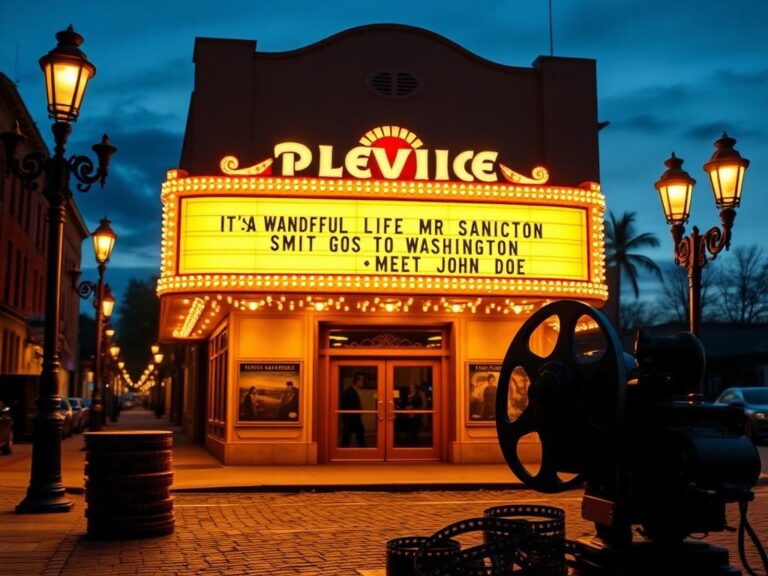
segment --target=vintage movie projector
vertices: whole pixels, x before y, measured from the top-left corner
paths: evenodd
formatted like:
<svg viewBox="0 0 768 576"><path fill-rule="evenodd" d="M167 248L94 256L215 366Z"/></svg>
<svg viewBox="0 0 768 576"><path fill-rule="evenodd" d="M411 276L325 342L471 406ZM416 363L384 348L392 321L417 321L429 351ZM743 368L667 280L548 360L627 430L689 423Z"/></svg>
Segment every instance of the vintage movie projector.
<svg viewBox="0 0 768 576"><path fill-rule="evenodd" d="M704 347L690 332L659 338L641 330L637 335L635 357L624 353L616 333L602 312L576 301L560 301L541 308L526 321L510 345L502 365L496 401L496 425L501 449L511 470L529 487L544 493L557 493L585 483L582 516L596 525L596 538L572 543L573 563L581 574L673 574L678 575L741 574L729 561L727 550L693 538L727 529L725 512L727 503L738 503L742 512L739 541L742 551L744 523L764 561L764 553L746 519L746 503L754 498L752 490L760 475L760 460L756 448L744 434L744 417L741 410L698 401L705 365ZM541 460L536 470L523 464L524 439L535 432L540 440Z"/></svg>

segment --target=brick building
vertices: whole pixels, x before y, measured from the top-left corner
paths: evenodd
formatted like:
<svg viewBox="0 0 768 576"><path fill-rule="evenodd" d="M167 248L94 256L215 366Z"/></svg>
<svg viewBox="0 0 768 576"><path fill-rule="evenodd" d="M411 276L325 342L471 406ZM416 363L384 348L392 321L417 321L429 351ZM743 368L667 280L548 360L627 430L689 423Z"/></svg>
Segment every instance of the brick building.
<svg viewBox="0 0 768 576"><path fill-rule="evenodd" d="M48 205L42 193L42 178L35 189L26 185L5 171L5 151L0 149L0 398L17 404L22 403L31 409L36 395L37 377L41 371L48 225L47 221ZM82 395L83 391L78 389L74 375L77 369L78 353L77 337L80 300L72 285L70 271L80 267L82 241L89 235L86 226L74 202L70 200L64 234L61 321L61 379L59 392L64 396ZM18 156L34 151L49 155L48 150L14 83L0 72L0 132L12 131L17 121L21 132L29 139L19 147Z"/></svg>

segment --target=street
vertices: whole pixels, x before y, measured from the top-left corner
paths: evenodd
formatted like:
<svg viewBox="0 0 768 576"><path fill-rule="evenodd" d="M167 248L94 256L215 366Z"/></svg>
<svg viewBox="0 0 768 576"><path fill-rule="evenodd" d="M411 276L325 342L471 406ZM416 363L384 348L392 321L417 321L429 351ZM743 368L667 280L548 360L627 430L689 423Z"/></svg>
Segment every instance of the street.
<svg viewBox="0 0 768 576"><path fill-rule="evenodd" d="M22 490L4 491L0 502L0 574L17 576L31 574L71 576L130 575L335 575L384 574L387 541L400 536L429 535L453 521L481 515L484 509L497 505L533 502L557 506L566 510L567 536L572 539L592 534L592 525L580 519L580 490L551 496L523 490L383 492L348 492L283 494L267 493L184 493L175 495L176 529L174 535L158 538L116 541L101 541L86 539L83 495L73 495L76 509L72 514L21 516L9 512L22 495ZM763 541L768 540L768 486L759 486L748 517ZM720 533L706 539L731 550L731 564L739 565L735 533ZM736 508L729 506L729 525L737 527ZM30 546L24 547L17 532L30 533ZM760 568L757 555L748 547L751 566Z"/></svg>

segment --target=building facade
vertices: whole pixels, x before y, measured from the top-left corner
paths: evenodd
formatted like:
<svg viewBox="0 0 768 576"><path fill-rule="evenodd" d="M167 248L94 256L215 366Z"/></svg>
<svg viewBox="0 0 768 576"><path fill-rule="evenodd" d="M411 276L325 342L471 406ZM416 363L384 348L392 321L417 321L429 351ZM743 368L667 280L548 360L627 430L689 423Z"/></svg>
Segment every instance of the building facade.
<svg viewBox="0 0 768 576"><path fill-rule="evenodd" d="M599 182L595 64L593 60L541 57L528 69L489 62L430 32L405 26L381 25L352 29L305 48L283 53L262 53L252 41L198 39L195 48L195 79L181 161L163 186L163 253L159 285L162 340L189 343L180 420L225 464L457 461L479 463L503 461L496 438L495 396L501 361L520 325L540 306L555 299L574 298L601 306L607 298L603 246L604 202ZM532 337L532 345L544 345L557 335L555 326ZM524 391L509 396L508 414L520 409ZM535 452L535 438L525 445Z"/></svg>
<svg viewBox="0 0 768 576"><path fill-rule="evenodd" d="M42 350L48 231L48 204L43 195L43 179L34 187L27 186L5 170L5 150L0 152L0 398L23 410L32 411L37 393L36 385L42 366ZM60 395L82 395L82 390L77 389L75 376L78 356L78 324L80 300L72 284L72 277L68 272L80 267L82 241L89 235L75 203L70 201L64 233L60 347L61 347ZM19 157L34 151L48 155L48 150L14 84L4 75L0 73L0 132L15 130L15 123L28 140L19 146ZM16 429L17 435L30 432L23 424Z"/></svg>

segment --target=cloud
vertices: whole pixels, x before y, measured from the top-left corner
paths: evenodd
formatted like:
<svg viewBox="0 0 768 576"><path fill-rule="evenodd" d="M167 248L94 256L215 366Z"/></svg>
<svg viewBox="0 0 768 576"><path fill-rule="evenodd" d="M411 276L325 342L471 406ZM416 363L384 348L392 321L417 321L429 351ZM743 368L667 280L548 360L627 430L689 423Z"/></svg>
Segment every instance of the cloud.
<svg viewBox="0 0 768 576"><path fill-rule="evenodd" d="M649 133L656 133L667 131L669 127L668 122L658 116L651 114L645 113L611 122L610 128L621 130L625 130Z"/></svg>
<svg viewBox="0 0 768 576"><path fill-rule="evenodd" d="M118 149L110 164L110 174L104 191L111 197L109 205L124 214L136 216L147 206L146 202L151 199L158 203L160 187L165 178L166 171L178 165L179 155L182 139L181 135L151 128L145 128L131 132L120 130L110 132L110 140Z"/></svg>
<svg viewBox="0 0 768 576"><path fill-rule="evenodd" d="M761 133L758 131L745 128L742 123L724 119L717 121L710 121L691 125L683 133L683 137L693 141L710 140L720 136L724 131L739 135L740 138L748 134L751 136Z"/></svg>
<svg viewBox="0 0 768 576"><path fill-rule="evenodd" d="M84 143L99 141L101 129L110 133L110 140L118 149L110 164L110 173L103 191L97 184L86 194L75 193L75 201L90 230L94 229L100 218L108 216L118 236L110 267L150 266L159 262L162 211L159 193L167 170L178 165L182 140L182 134L152 127L163 117L138 105L126 110L90 119L87 130L78 130L77 139L70 148L78 152L87 150L90 146ZM84 267L90 258L84 249ZM100 132L94 132L97 126Z"/></svg>
<svg viewBox="0 0 768 576"><path fill-rule="evenodd" d="M713 79L717 84L726 85L742 89L764 89L768 88L768 69L748 70L744 70L738 71L730 69L723 69L716 71L713 75Z"/></svg>
<svg viewBox="0 0 768 576"><path fill-rule="evenodd" d="M697 100L699 91L693 86L678 84L668 86L656 85L637 88L612 97L600 99L600 119L612 122L605 132L607 137L615 137L621 135L625 140L627 137L654 136L668 137L678 129L681 121L681 112Z"/></svg>
<svg viewBox="0 0 768 576"><path fill-rule="evenodd" d="M129 70L111 75L104 80L99 87L102 93L108 95L125 93L146 86L151 86L153 92L162 91L181 91L188 93L192 88L194 65L191 58L174 57L160 62L149 62L137 70Z"/></svg>
<svg viewBox="0 0 768 576"><path fill-rule="evenodd" d="M653 110L656 114L660 110L668 109L670 105L676 107L682 107L699 97L701 92L692 85L688 84L675 83L670 85L658 84L641 86L635 85L616 95L601 99L601 108L606 109L629 110Z"/></svg>
<svg viewBox="0 0 768 576"><path fill-rule="evenodd" d="M108 265L105 276L105 282L108 283L117 301L117 305L115 309L111 320L113 325L115 324L120 315L123 298L124 293L131 279L146 281L159 276L159 269L156 267L139 266L127 267L118 267ZM92 301L88 300L83 300L80 308L80 312L92 317L94 313ZM83 269L83 278L87 279L96 278L96 272L88 269Z"/></svg>
<svg viewBox="0 0 768 576"><path fill-rule="evenodd" d="M611 121L611 130L622 131L636 138L646 135L662 135L680 143L711 142L725 131L740 138L761 139L768 135L768 125L762 112L768 103L768 69L761 69L730 70L720 69L705 71L695 78L669 85L657 84L637 87L600 100L601 118Z"/></svg>

